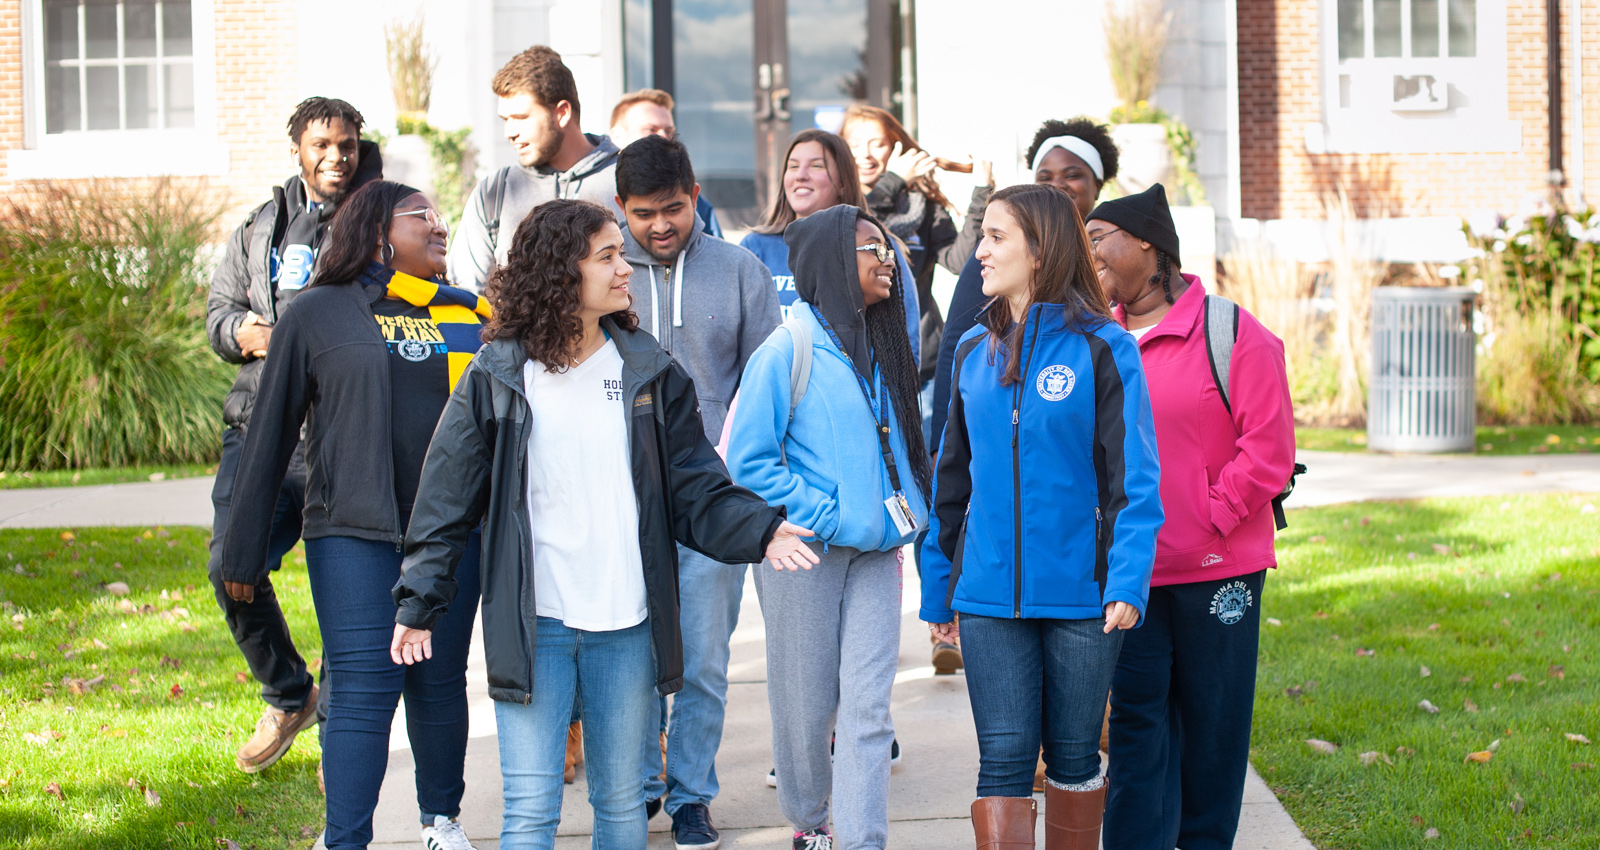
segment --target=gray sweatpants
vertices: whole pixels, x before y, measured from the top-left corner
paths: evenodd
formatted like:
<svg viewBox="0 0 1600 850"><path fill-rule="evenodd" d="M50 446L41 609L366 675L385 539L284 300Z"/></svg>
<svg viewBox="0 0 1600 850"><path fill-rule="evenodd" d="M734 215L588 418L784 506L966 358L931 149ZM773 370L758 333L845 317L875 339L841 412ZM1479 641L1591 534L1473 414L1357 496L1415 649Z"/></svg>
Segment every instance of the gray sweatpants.
<svg viewBox="0 0 1600 850"><path fill-rule="evenodd" d="M820 553L821 563L807 571L774 571L769 561L757 564L754 571L766 629L767 679L779 803L782 814L800 831L828 825L831 799L836 843L841 850L882 850L887 841L891 741L890 694L895 674L899 645L901 581L899 561L894 551L864 551L835 545ZM835 739L834 754L830 760L830 735Z"/></svg>

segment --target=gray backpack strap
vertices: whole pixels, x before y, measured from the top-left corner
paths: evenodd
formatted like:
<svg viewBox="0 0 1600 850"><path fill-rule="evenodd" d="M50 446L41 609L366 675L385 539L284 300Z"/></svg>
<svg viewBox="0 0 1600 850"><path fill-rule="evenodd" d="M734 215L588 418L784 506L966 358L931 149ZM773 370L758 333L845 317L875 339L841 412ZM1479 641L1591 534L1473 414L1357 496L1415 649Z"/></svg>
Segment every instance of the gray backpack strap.
<svg viewBox="0 0 1600 850"><path fill-rule="evenodd" d="M484 208L486 212L486 220L485 224L491 245L498 255L498 235L509 173L509 168L503 168L486 184L485 189Z"/></svg>
<svg viewBox="0 0 1600 850"><path fill-rule="evenodd" d="M813 351L810 330L799 316L790 316L783 324L790 334L793 342L793 355L790 379L791 401L789 418L792 422L795 410L807 391L811 371Z"/></svg>
<svg viewBox="0 0 1600 850"><path fill-rule="evenodd" d="M1222 296L1207 294L1204 300L1204 329L1207 353L1214 381L1225 408L1231 414L1229 379L1232 351L1237 338L1240 309L1237 304Z"/></svg>

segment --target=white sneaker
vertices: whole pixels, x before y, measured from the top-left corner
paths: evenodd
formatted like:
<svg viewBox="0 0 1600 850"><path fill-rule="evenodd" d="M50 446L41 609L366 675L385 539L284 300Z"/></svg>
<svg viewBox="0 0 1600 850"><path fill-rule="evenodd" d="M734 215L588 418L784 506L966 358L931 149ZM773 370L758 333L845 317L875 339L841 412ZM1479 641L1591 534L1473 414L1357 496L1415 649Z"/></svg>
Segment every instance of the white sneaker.
<svg viewBox="0 0 1600 850"><path fill-rule="evenodd" d="M458 821L441 815L436 815L434 825L422 828L421 835L426 850L476 850L467 837Z"/></svg>

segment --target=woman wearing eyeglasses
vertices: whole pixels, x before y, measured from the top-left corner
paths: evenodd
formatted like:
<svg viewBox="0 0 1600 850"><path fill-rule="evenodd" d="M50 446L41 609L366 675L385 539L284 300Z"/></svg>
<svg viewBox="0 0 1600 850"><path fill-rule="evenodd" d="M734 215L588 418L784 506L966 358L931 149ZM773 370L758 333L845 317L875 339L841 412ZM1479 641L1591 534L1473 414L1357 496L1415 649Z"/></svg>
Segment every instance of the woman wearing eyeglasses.
<svg viewBox="0 0 1600 850"><path fill-rule="evenodd" d="M754 573L766 626L768 685L780 811L794 826L795 850L831 850L835 845L828 828L830 816L842 848L886 847L892 731L889 700L899 646L901 578L897 552L925 525L931 470L920 427L917 371L904 316L906 282L899 274L896 254L881 224L856 206L838 205L792 222L784 232L799 297L790 314L809 338L809 375L803 396L793 391L796 336L788 326L777 329L752 355L744 371L728 442L727 462L736 482L786 510L788 519L815 531L821 563L800 572L760 566ZM830 733L837 740L830 760Z"/></svg>
<svg viewBox="0 0 1600 850"><path fill-rule="evenodd" d="M417 793L425 843L432 848L471 848L458 822L467 736L466 658L479 596L477 534L464 549L453 611L434 634L432 659L412 667L397 665L388 657L396 607L391 592L401 574L402 548L426 450L450 392L478 348L487 302L444 281L447 226L427 196L403 184L375 180L344 202L333 222L314 282L279 318L238 469L222 568L226 591L235 599L247 603L263 571L276 495L304 423L307 471L304 523L308 571L327 664L338 683L331 695L323 748L326 785L326 847L365 848L372 838L372 817L387 764L392 716L403 693L410 741L417 763Z"/></svg>

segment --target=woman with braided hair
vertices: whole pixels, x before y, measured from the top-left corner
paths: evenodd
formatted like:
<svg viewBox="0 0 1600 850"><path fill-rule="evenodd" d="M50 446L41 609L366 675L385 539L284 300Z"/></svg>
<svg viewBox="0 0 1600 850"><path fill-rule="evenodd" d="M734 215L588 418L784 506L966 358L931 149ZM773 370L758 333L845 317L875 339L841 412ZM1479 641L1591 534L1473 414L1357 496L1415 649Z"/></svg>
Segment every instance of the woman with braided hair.
<svg viewBox="0 0 1600 850"><path fill-rule="evenodd" d="M925 523L932 470L921 436L916 365L903 316L906 289L889 236L876 220L856 206L838 205L793 222L785 231L799 296L787 324L774 332L747 361L729 435L727 460L733 478L817 533L821 563L803 572L759 568L754 572L765 624L776 785L782 813L794 826L794 850L831 850L835 844L828 828L830 813L842 848L886 847L891 749L890 693L899 649L900 547L910 542ZM798 345L811 364L804 393L792 389ZM830 760L830 732L837 742Z"/></svg>
<svg viewBox="0 0 1600 850"><path fill-rule="evenodd" d="M1145 625L1127 635L1117 662L1111 693L1109 793L1105 810L1104 847L1108 850L1220 850L1234 846L1247 764L1264 574L1275 565L1273 500L1282 490L1294 466L1293 418L1281 341L1242 308L1208 294L1199 278L1179 271L1179 244L1161 184L1143 192L1103 203L1090 214L1087 229L1099 278L1116 320L1135 336L1148 381L1161 467L1160 491L1167 518L1157 539ZM1232 353L1222 363L1217 334L1227 334Z"/></svg>

